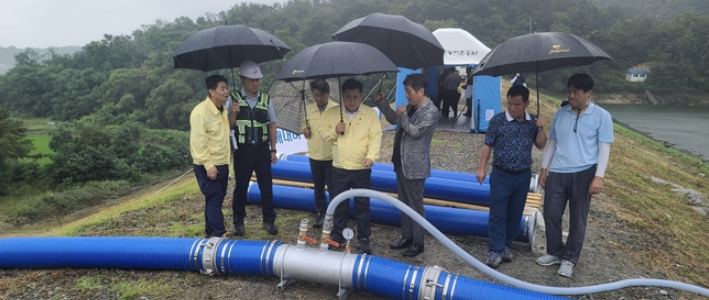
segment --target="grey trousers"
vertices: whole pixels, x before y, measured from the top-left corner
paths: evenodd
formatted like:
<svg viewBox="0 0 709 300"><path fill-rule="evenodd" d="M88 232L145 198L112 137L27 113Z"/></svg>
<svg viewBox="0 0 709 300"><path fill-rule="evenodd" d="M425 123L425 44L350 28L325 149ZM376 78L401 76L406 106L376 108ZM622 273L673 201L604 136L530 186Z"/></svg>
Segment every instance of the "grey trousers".
<svg viewBox="0 0 709 300"><path fill-rule="evenodd" d="M411 180L405 178L401 171L396 172L397 190L399 200L417 212L417 213L425 218L425 210L423 202L425 179ZM413 244L418 245L423 245L424 241L425 231L422 226L414 221L403 212L401 214L402 238L407 239L413 239Z"/></svg>
<svg viewBox="0 0 709 300"><path fill-rule="evenodd" d="M590 206L591 195L589 191L591 182L595 176L596 167L594 166L588 169L574 173L558 173L550 172L546 180L543 212L546 230L547 253L577 264L583 245ZM569 208L569 234L566 243L562 242L562 218L568 201Z"/></svg>

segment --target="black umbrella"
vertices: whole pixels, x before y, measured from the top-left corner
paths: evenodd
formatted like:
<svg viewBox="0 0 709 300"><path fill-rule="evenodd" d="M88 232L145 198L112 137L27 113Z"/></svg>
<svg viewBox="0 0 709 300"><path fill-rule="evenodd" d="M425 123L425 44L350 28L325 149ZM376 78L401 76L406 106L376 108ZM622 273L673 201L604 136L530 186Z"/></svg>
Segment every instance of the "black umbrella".
<svg viewBox="0 0 709 300"><path fill-rule="evenodd" d="M301 51L291 58L274 79L288 81L308 79L329 78L345 76L364 75L388 72L398 72L397 67L383 53L371 46L360 43L335 41L316 45L307 48Z"/></svg>
<svg viewBox="0 0 709 300"><path fill-rule="evenodd" d="M316 45L307 48L301 51L291 58L288 62L281 70L275 79L286 81L313 79L321 79L338 77L338 87L339 85L339 77L344 76L365 75L377 73L398 72L398 68L380 51L369 45L360 43L335 41ZM341 106L341 96L338 92L338 98Z"/></svg>
<svg viewBox="0 0 709 300"><path fill-rule="evenodd" d="M290 49L287 45L273 35L262 30L241 25L225 25L199 31L187 38L178 48L173 57L174 68L186 68L207 71L237 67L247 59L259 63L283 58Z"/></svg>
<svg viewBox="0 0 709 300"><path fill-rule="evenodd" d="M241 25L224 25L196 32L187 38L178 48L173 57L174 68L184 68L200 70L205 72L219 69L239 67L246 59L259 63L283 58L290 49L285 43L269 33L262 30ZM234 80L232 70L232 81Z"/></svg>
<svg viewBox="0 0 709 300"><path fill-rule="evenodd" d="M412 69L417 69L421 67L443 65L444 49L434 35L425 27L402 16L377 13L373 13L364 17L352 21L341 28L332 36L334 40L356 42L368 44L376 48L386 55L396 66Z"/></svg>
<svg viewBox="0 0 709 300"><path fill-rule="evenodd" d="M473 76L482 75L498 76L517 73L533 72L538 73L558 68L587 65L602 60L613 59L607 53L592 43L576 35L559 32L540 32L514 37L502 43L489 52L481 61ZM537 87L537 112L539 115L539 100Z"/></svg>
<svg viewBox="0 0 709 300"><path fill-rule="evenodd" d="M307 80L286 82L278 80L273 82L268 92L274 107L276 117L278 121L277 124L279 128L298 134L302 134L303 121L307 119L307 114L304 106L314 102L311 90ZM327 79L330 89L330 93L331 101L333 95L339 95L339 87L336 79Z"/></svg>

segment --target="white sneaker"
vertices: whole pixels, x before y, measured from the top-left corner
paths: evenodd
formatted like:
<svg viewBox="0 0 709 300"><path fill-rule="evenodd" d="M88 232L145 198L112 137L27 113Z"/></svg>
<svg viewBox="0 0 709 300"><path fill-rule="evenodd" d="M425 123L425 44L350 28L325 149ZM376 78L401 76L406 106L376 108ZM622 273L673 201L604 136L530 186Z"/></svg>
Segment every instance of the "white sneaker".
<svg viewBox="0 0 709 300"><path fill-rule="evenodd" d="M538 258L536 261L539 265L546 266L561 264L562 260L560 257L548 254Z"/></svg>
<svg viewBox="0 0 709 300"><path fill-rule="evenodd" d="M571 277L575 264L574 264L570 262L571 261L563 260L557 272L557 274L567 277Z"/></svg>

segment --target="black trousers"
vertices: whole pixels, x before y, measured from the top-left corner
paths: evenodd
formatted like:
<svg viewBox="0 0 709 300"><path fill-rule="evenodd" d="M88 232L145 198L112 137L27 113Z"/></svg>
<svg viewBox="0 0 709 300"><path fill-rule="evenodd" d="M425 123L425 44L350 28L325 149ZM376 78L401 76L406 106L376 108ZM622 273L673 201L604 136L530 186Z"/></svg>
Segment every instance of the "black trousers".
<svg viewBox="0 0 709 300"><path fill-rule="evenodd" d="M457 115L458 101L459 103L460 94L456 91L458 90L453 90L447 89L446 94L445 103L443 107L443 114L447 116L449 112L449 109L452 109L453 113L454 117L455 116Z"/></svg>
<svg viewBox="0 0 709 300"><path fill-rule="evenodd" d="M371 186L371 169L357 170L346 170L334 167L332 169L332 181L333 185L330 191L331 200L341 193L350 189L359 188L364 188L369 189ZM370 198L366 197L354 197L354 204L355 212L357 223L357 237L360 238L371 236L370 209ZM332 239L338 242L343 242L342 231L347 226L349 207L349 201L343 201L336 209L334 216L334 228L331 235Z"/></svg>
<svg viewBox="0 0 709 300"><path fill-rule="evenodd" d="M216 166L218 172L216 180L210 180L207 175L204 165L193 165L193 169L200 189L205 197L205 233L217 236L221 236L226 232L222 210L223 201L225 197L227 189L229 170L228 165L222 165Z"/></svg>
<svg viewBox="0 0 709 300"><path fill-rule="evenodd" d="M247 201L247 196L251 175L255 171L259 188L261 193L261 202L263 218L263 222L273 223L276 217L276 213L273 204L272 174L271 167L271 158L270 149L266 143L256 147L248 144L238 144L238 150L233 154L236 183L233 195L233 209L234 225L243 220L246 216L245 205Z"/></svg>
<svg viewBox="0 0 709 300"><path fill-rule="evenodd" d="M322 161L311 159L309 159L310 165L314 186L314 195L317 212L325 212L328 204L327 195L325 191L325 185L327 185L328 189L332 189L332 160Z"/></svg>

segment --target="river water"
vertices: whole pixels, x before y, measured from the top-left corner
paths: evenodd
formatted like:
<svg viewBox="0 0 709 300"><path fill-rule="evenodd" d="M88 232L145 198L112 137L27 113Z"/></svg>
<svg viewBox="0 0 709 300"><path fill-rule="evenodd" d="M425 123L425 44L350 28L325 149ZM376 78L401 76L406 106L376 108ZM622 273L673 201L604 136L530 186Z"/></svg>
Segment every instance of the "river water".
<svg viewBox="0 0 709 300"><path fill-rule="evenodd" d="M634 130L645 134L656 140L671 144L674 148L687 151L705 160L709 160L709 107L683 106L642 105L620 104L602 104L601 106L610 112L614 120Z"/></svg>

